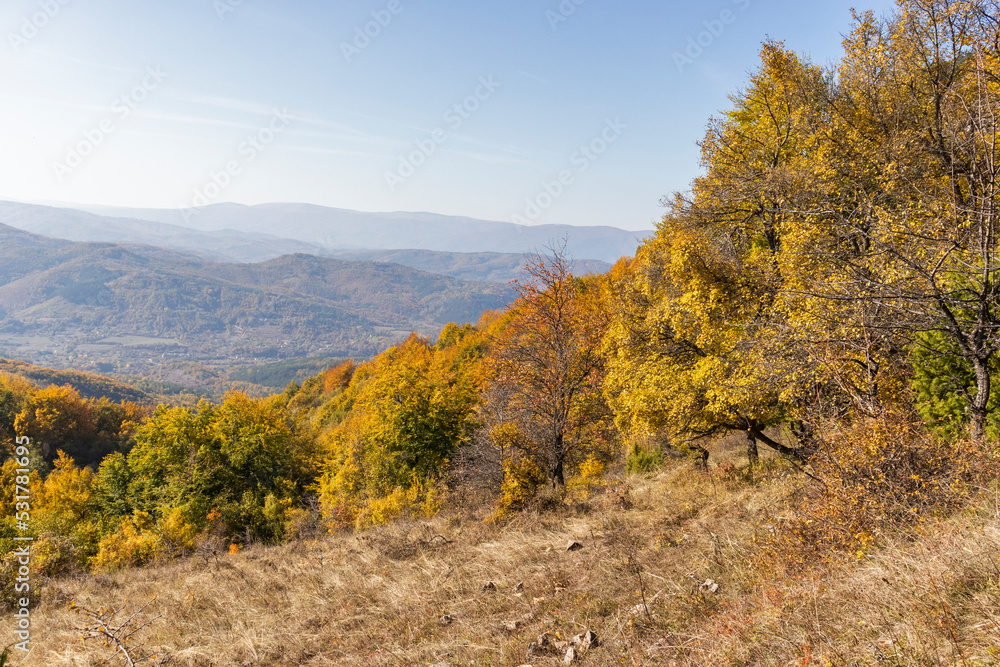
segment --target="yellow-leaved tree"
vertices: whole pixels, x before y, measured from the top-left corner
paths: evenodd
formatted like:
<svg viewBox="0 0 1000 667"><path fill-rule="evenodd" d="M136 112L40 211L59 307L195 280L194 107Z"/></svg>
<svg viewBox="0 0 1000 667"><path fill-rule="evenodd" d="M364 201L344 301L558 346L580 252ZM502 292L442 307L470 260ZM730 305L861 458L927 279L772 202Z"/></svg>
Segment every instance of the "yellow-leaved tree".
<svg viewBox="0 0 1000 667"><path fill-rule="evenodd" d="M563 245L554 249L551 256L536 256L527 266L528 280L514 284L520 296L500 323L485 362L486 384L482 409L485 425L495 446L518 456L527 456L543 471L554 486L565 486L568 466L581 463L596 452L607 452L613 445L610 412L602 394L605 366L600 343L607 326L607 316L600 279L594 276L581 278L572 275Z"/></svg>
<svg viewBox="0 0 1000 667"><path fill-rule="evenodd" d="M813 184L810 164L819 149L810 129L823 110L824 84L822 73L775 42L762 47L762 64L745 91L733 96L734 108L712 122L701 145L705 175L695 181L690 196L674 195L655 236L640 248L634 261L617 265L608 278L615 316L604 344L610 365L606 391L622 428L636 436L658 434L689 444L707 458L707 452L696 443L702 438L734 430L747 433L750 462L756 462L758 440L786 455L797 456L801 453L766 434L765 429L788 420L811 376L807 359L786 334L788 315L783 293L786 278L781 258L787 236L794 233L799 193Z"/></svg>
<svg viewBox="0 0 1000 667"><path fill-rule="evenodd" d="M319 484L321 504L326 515L340 525L363 525L382 522L407 509L433 510L435 487L451 456L467 437L476 394L475 375L466 371L475 361L475 346L466 345L477 336L470 328L464 332L445 329L445 340L451 342L438 349L426 339L413 335L357 369L346 391L335 399L345 417L324 435L329 458Z"/></svg>

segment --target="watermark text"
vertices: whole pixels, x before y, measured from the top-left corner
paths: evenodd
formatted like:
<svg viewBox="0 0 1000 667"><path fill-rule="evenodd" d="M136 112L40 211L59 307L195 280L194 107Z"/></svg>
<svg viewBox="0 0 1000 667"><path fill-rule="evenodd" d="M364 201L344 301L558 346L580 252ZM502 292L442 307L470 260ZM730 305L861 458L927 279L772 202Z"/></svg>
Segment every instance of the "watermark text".
<svg viewBox="0 0 1000 667"><path fill-rule="evenodd" d="M613 143L617 142L628 127L618 118L612 119L608 118L601 132L594 139L578 148L570 158L570 168L561 169L553 180L546 180L541 183L541 190L536 196L528 198L522 214L513 214L512 220L515 224L526 225L532 224L564 194L567 188L575 183L577 175L585 173L609 148Z"/></svg>
<svg viewBox="0 0 1000 667"><path fill-rule="evenodd" d="M12 552L17 559L18 570L16 574L14 592L18 595L13 616L15 625L15 635L20 641L15 644L15 648L25 652L29 651L31 628L30 596L32 583L30 574L31 552L30 544L34 538L29 535L29 526L31 506L30 464L29 437L18 437L16 441L15 456L16 470L15 487L12 491L15 505L15 517L18 534L13 539L21 544Z"/></svg>

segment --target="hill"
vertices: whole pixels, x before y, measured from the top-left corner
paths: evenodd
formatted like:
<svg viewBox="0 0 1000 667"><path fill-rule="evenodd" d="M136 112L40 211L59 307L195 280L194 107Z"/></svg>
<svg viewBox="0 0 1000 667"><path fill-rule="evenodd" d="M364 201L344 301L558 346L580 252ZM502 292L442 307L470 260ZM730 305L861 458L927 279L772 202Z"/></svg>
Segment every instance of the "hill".
<svg viewBox="0 0 1000 667"><path fill-rule="evenodd" d="M133 218L103 216L81 210L10 202L0 202L0 223L31 233L78 242L107 242L152 245L197 255L207 259L232 262L259 262L287 254L301 253L320 254L324 249L320 246L261 233L251 234L231 229L226 229L204 232L173 224Z"/></svg>
<svg viewBox="0 0 1000 667"><path fill-rule="evenodd" d="M416 269L467 280L472 280L505 283L524 277L522 271L525 261L524 254L500 253L464 253L423 250L357 250L353 251L325 251L328 255L342 259L396 263ZM576 275L597 274L604 273L611 268L611 264L600 260L584 260L571 261L571 269Z"/></svg>
<svg viewBox="0 0 1000 667"><path fill-rule="evenodd" d="M502 307L513 297L507 286L463 281L392 264L349 261L295 254L256 264L217 263L190 254L147 246L71 242L34 235L0 224L0 348L9 356L60 368L69 367L141 375L174 383L178 377L157 377L165 365L192 362L217 371L295 357L364 357L379 351L412 331L434 336L448 321L475 321L484 310Z"/></svg>
<svg viewBox="0 0 1000 667"><path fill-rule="evenodd" d="M443 219L446 226L438 230L436 217L425 217L418 239L406 218L397 216L381 222L381 239L368 235L373 219L350 220L349 213L318 208L298 222L278 216L279 204L269 214L275 217L273 224L248 207L211 209L205 220L186 219L176 211L156 211L89 207L104 214L75 209L0 201L0 223L35 234L78 242L87 242L149 245L178 251L212 261L236 263L262 262L291 254L308 254L349 260L394 263L418 270L466 280L505 283L520 277L526 254L564 237L579 251L599 254L607 259L588 259L589 254L578 254L572 269L580 274L605 272L620 254L633 254L640 233L604 228L523 228L474 220L476 232L488 232L484 238L470 239L460 228L470 221ZM246 228L245 211L253 213L253 232ZM512 250L500 252L486 251L492 243ZM332 226L321 234L324 228L323 214L330 218ZM476 248L474 252L440 247ZM229 228L222 215L231 213ZM183 225L189 224L202 224L203 230ZM404 243L413 243L415 249L406 249Z"/></svg>
<svg viewBox="0 0 1000 667"><path fill-rule="evenodd" d="M83 398L97 399L106 398L115 402L130 401L142 404L151 404L154 399L150 394L143 390L108 377L92 373L70 370L58 370L45 368L14 360L0 359L0 373L24 378L41 387L69 385L78 391Z"/></svg>

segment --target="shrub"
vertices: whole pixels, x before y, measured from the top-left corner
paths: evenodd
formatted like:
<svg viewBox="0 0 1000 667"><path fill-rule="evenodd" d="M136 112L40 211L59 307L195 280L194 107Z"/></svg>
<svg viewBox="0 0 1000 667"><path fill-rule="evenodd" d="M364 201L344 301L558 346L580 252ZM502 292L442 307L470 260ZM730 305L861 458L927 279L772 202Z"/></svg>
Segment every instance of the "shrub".
<svg viewBox="0 0 1000 667"><path fill-rule="evenodd" d="M133 516L122 521L119 529L107 535L100 541L97 555L91 559L91 566L94 571L113 571L150 562L160 554L163 548L162 537L153 531L153 522L149 514L137 511Z"/></svg>
<svg viewBox="0 0 1000 667"><path fill-rule="evenodd" d="M638 442L633 442L628 451L626 458L626 471L632 474L642 474L654 471L662 465L664 461L664 457L662 452L659 448Z"/></svg>
<svg viewBox="0 0 1000 667"><path fill-rule="evenodd" d="M46 533L39 536L33 543L31 549L31 566L34 573L41 576L52 577L68 573L74 571L80 563L78 548L69 537Z"/></svg>
<svg viewBox="0 0 1000 667"><path fill-rule="evenodd" d="M994 458L965 440L945 444L931 437L915 415L888 412L875 417L862 418L842 429L834 429L823 439L812 463L812 474L817 481L799 502L797 516L783 527L778 535L791 562L802 564L812 558L826 559L835 553L850 552L860 557L874 545L887 530L913 524L960 506L973 484L995 470Z"/></svg>
<svg viewBox="0 0 1000 667"><path fill-rule="evenodd" d="M195 540L203 528L203 522L196 521L184 507L176 507L166 511L159 523L159 531L165 547L181 553L192 551L195 547Z"/></svg>
<svg viewBox="0 0 1000 667"><path fill-rule="evenodd" d="M578 474L569 480L567 484L567 491L571 494L579 497L584 500L588 499L592 490L596 487L603 485L603 477L606 467L603 462L592 457L590 457L580 465Z"/></svg>
<svg viewBox="0 0 1000 667"><path fill-rule="evenodd" d="M497 507L491 519L495 521L508 517L513 513L522 509L536 497L539 488L547 482L547 476L543 469L528 456L512 456L503 462L504 476L502 486L502 494Z"/></svg>
<svg viewBox="0 0 1000 667"><path fill-rule="evenodd" d="M425 484L415 473L409 486L405 487L400 486L388 495L369 499L362 507L355 518L354 527L360 529L383 525L400 516L422 516L428 518L440 511L440 494L436 486Z"/></svg>
<svg viewBox="0 0 1000 667"><path fill-rule="evenodd" d="M294 507L286 513L283 529L284 537L288 540L316 538L323 530L323 522L318 510L301 507Z"/></svg>

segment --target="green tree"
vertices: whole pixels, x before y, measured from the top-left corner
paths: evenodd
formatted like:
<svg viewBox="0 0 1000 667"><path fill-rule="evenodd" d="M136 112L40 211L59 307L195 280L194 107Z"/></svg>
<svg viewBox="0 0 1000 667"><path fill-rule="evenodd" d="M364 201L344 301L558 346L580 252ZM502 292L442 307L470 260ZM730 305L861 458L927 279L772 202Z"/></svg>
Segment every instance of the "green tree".
<svg viewBox="0 0 1000 667"><path fill-rule="evenodd" d="M264 513L269 499L287 507L298 502L318 472L318 461L309 439L303 436L289 415L282 395L264 399L251 398L238 392L229 394L219 406L204 402L196 410L161 407L136 434L137 444L128 456L126 468L120 458L109 458L98 473L98 485L110 503L124 511L143 511L160 520L174 508L184 508L187 516L204 524L207 513L214 507L220 512L229 535L272 541L282 537L275 520ZM122 488L127 485L128 492L123 497Z"/></svg>
<svg viewBox="0 0 1000 667"><path fill-rule="evenodd" d="M476 352L462 342L470 338L468 329L465 335L452 336L450 344L437 349L426 340L414 335L358 368L346 393L337 399L345 417L325 436L330 459L320 485L322 502L329 512L338 507L351 507L353 512L396 492L432 484L445 471L449 458L466 440L476 395L474 376L466 372Z"/></svg>

